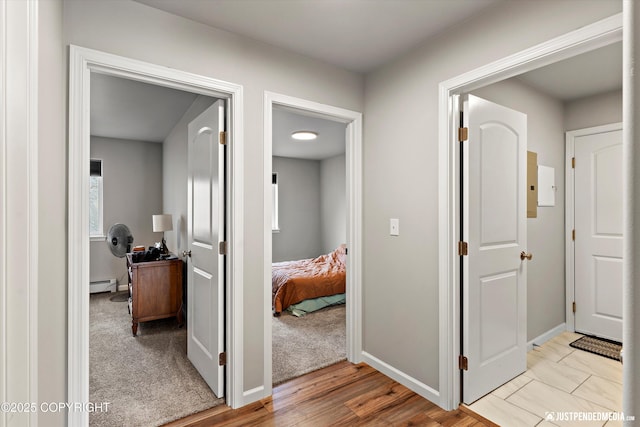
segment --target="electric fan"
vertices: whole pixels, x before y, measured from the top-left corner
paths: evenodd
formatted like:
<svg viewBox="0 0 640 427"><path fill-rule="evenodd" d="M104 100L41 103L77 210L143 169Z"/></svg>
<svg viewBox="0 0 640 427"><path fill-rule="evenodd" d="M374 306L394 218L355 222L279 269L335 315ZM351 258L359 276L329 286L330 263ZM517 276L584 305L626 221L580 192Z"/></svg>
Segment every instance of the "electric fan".
<svg viewBox="0 0 640 427"><path fill-rule="evenodd" d="M115 257L123 258L131 250L131 246L134 240L134 239L129 229L125 224L117 223L111 226L107 234L107 242L112 253Z"/></svg>

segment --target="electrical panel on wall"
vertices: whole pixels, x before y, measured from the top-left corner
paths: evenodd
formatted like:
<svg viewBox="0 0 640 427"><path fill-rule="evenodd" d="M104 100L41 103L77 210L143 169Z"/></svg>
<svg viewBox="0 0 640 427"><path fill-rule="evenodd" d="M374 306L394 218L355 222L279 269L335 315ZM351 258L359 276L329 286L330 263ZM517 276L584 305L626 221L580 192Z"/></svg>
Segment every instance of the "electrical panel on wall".
<svg viewBox="0 0 640 427"><path fill-rule="evenodd" d="M556 190L555 181L555 169L551 167L539 165L538 168L538 206L542 207L547 206L555 206L555 194Z"/></svg>

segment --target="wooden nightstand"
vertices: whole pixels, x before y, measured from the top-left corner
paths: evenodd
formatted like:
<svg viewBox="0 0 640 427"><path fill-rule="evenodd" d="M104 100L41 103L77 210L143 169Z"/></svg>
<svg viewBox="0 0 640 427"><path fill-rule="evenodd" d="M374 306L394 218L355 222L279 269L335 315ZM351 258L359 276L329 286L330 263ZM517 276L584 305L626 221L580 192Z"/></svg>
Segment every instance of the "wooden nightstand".
<svg viewBox="0 0 640 427"><path fill-rule="evenodd" d="M182 302L183 294L182 279L183 261L179 259L144 262L133 262L131 253L126 255L129 281L129 310L132 317L132 333L136 337L139 322L143 322L176 316L179 326L183 324Z"/></svg>

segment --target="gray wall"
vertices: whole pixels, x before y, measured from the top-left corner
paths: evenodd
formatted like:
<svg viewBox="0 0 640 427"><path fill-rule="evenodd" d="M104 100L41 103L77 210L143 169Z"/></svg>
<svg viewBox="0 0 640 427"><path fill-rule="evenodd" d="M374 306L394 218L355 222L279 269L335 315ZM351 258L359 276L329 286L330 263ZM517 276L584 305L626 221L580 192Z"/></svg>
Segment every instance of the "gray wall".
<svg viewBox="0 0 640 427"><path fill-rule="evenodd" d="M311 258L318 257L322 252L320 173L320 161L288 158L273 156L272 161L272 171L278 174L279 220L279 232L272 233L272 258L273 262Z"/></svg>
<svg viewBox="0 0 640 427"><path fill-rule="evenodd" d="M253 390L263 385L266 380L264 373L264 352L263 321L266 310L270 310L269 302L263 300L264 203L263 198L263 113L264 91L271 91L362 112L364 107L363 79L361 75L300 55L164 12L130 0L88 0L84 1L64 0L64 43L95 49L243 85L244 159L244 258L243 271L244 293L243 346L245 357L243 368L243 391ZM66 305L59 305L54 321L63 329L66 322ZM65 203L66 187L56 187L55 195L61 204ZM63 341L51 351L65 355L66 349ZM61 254L58 263L66 265L66 256Z"/></svg>
<svg viewBox="0 0 640 427"><path fill-rule="evenodd" d="M187 229L187 196L188 138L188 124L211 105L216 100L205 96L199 96L185 113L181 120L176 124L162 144L163 156L163 172L162 187L163 213L172 214L173 230L165 233L166 244L170 251L179 255L186 249ZM180 233L180 247L177 237Z"/></svg>
<svg viewBox="0 0 640 427"><path fill-rule="evenodd" d="M438 84L445 80L619 12L621 8L621 1L566 0L541 2L533 1L505 2L440 35L432 43L426 43L366 76L364 175L364 200L363 345L365 351L401 372L435 389L439 390L438 341L439 335L438 272ZM400 218L400 237L389 237L389 218ZM538 309L546 310L546 304Z"/></svg>
<svg viewBox="0 0 640 427"><path fill-rule="evenodd" d="M322 253L328 253L334 250L341 244L346 242L347 233L346 228L346 156L343 154L331 158L325 159L320 162L321 190L322 234Z"/></svg>
<svg viewBox="0 0 640 427"><path fill-rule="evenodd" d="M128 226L134 238L134 245L143 245L147 247L161 240L162 234L152 232L152 215L162 213L162 145L157 143L95 137L91 137L91 159L102 159L103 175L103 205L104 231L106 235L110 226L115 223L122 223ZM90 281L116 278L120 284L127 284L126 262L124 258L118 258L113 255L105 241L95 241L90 243Z"/></svg>
<svg viewBox="0 0 640 427"><path fill-rule="evenodd" d="M565 273L564 206L564 163L565 155L564 132L564 110L561 102L538 91L516 79L511 79L474 91L475 95L527 114L527 131L528 151L537 152L539 165L549 166L555 168L556 205L552 207L537 207L538 218L527 218L528 237L527 250L534 254L533 262L527 263L527 339L531 340L565 322Z"/></svg>
<svg viewBox="0 0 640 427"><path fill-rule="evenodd" d="M565 130L569 131L607 124L622 122L622 91L619 90L576 100L565 103Z"/></svg>
<svg viewBox="0 0 640 427"><path fill-rule="evenodd" d="M279 232L272 233L272 258L273 262L311 258L333 251L341 244L346 242L346 173L345 154L319 161L288 158L273 156L272 171L278 173L279 199Z"/></svg>

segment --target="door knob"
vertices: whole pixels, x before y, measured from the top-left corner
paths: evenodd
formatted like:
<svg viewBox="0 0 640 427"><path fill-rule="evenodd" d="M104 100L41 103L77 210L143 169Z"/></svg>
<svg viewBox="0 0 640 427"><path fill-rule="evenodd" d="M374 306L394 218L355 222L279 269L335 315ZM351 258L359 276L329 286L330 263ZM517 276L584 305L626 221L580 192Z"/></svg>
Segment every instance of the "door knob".
<svg viewBox="0 0 640 427"><path fill-rule="evenodd" d="M183 251L183 257L191 257L191 250L185 251L187 250Z"/></svg>
<svg viewBox="0 0 640 427"><path fill-rule="evenodd" d="M523 260L531 260L533 256L533 254L532 253L528 253L524 251L523 250L520 254L520 259Z"/></svg>

